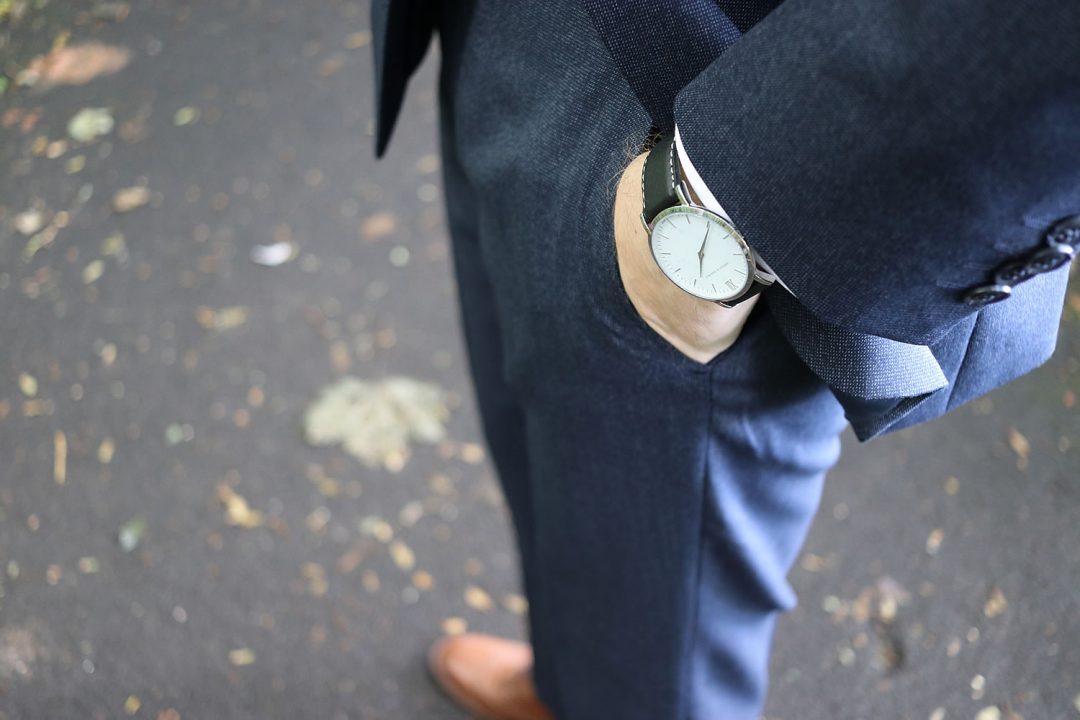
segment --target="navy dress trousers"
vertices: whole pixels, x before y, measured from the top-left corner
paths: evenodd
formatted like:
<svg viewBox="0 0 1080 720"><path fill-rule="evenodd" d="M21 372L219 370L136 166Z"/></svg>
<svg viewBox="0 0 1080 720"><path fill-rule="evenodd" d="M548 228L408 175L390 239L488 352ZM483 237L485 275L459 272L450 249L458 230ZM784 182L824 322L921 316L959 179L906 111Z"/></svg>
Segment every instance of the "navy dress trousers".
<svg viewBox="0 0 1080 720"><path fill-rule="evenodd" d="M441 58L438 88L442 165L461 317L483 428L514 523L529 612L538 693L560 720L749 720L758 717L766 695L768 658L775 618L797 602L786 578L817 508L825 475L839 457L839 435L849 424L860 441L935 418L1039 366L1053 353L1071 260L1080 244L1080 4L1058 0L544 0L372 0L376 81L376 156L385 153L409 78L438 34ZM748 241L784 282L768 289L732 346L704 364L684 355L644 322L624 291L616 262L612 212L617 179L654 130L677 126L693 166Z"/></svg>

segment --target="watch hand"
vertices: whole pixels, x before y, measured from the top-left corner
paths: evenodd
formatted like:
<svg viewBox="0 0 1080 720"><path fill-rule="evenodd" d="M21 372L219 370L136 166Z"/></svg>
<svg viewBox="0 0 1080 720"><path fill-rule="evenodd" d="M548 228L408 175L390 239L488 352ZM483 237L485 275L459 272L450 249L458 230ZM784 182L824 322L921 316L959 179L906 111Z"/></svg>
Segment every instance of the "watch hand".
<svg viewBox="0 0 1080 720"><path fill-rule="evenodd" d="M702 245L699 249L698 253L699 261L699 278L703 272L703 260L705 253L705 249L707 242L708 237L711 230L711 226L708 226Z"/></svg>

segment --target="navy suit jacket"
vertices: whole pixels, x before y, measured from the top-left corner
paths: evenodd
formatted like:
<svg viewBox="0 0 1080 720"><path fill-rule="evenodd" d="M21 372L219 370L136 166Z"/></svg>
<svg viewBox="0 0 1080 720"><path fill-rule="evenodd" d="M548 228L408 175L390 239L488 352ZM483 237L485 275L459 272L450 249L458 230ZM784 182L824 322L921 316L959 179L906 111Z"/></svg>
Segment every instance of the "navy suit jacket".
<svg viewBox="0 0 1080 720"><path fill-rule="evenodd" d="M689 158L742 233L795 294L773 286L765 298L796 352L833 389L860 441L931 419L1030 371L1050 358L1055 346L1070 264L1048 268L1080 243L1080 3L1070 0L677 0L583 0L614 58L659 128L677 123ZM376 74L376 157L385 152L409 77L424 55L436 23L437 0L373 0L372 19ZM984 302L1012 291L1004 301Z"/></svg>

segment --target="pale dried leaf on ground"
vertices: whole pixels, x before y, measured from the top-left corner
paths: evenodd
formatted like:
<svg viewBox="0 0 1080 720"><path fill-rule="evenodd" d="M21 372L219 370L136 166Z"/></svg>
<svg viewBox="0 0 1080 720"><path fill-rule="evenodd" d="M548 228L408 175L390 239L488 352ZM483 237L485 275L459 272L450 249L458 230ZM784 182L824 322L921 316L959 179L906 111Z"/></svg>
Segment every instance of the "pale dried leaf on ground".
<svg viewBox="0 0 1080 720"><path fill-rule="evenodd" d="M118 534L118 541L122 549L127 552L134 550L138 545L142 539L146 528L146 521L141 517L136 517L121 527Z"/></svg>
<svg viewBox="0 0 1080 720"><path fill-rule="evenodd" d="M112 203L113 210L120 213L129 212L145 205L150 201L150 192L148 188L141 186L133 186L117 191L113 198Z"/></svg>
<svg viewBox="0 0 1080 720"><path fill-rule="evenodd" d="M74 115L68 123L67 130L70 137L77 142L88 143L110 133L114 126L114 120L110 110L106 108L84 108Z"/></svg>
<svg viewBox="0 0 1080 720"><path fill-rule="evenodd" d="M250 258L254 263L269 267L277 266L296 258L298 248L292 242L282 241L267 245L256 245L251 249Z"/></svg>
<svg viewBox="0 0 1080 720"><path fill-rule="evenodd" d="M225 517L228 524L236 527L249 528L259 527L263 522L262 514L258 511L251 509L246 499L234 491L231 487L224 483L219 483L217 487L218 498L225 507Z"/></svg>
<svg viewBox="0 0 1080 720"><path fill-rule="evenodd" d="M314 445L342 444L347 451L369 466L382 465L388 469L400 470L401 458L407 455L410 439L434 444L445 436L444 424L448 416L444 391L435 385L400 376L373 382L347 377L324 389L318 400L305 412L304 423L307 440Z"/></svg>
<svg viewBox="0 0 1080 720"><path fill-rule="evenodd" d="M16 77L17 84L41 91L60 85L83 85L100 76L115 73L127 66L130 60L130 52L124 48L96 42L91 42L59 48L47 54L34 58Z"/></svg>

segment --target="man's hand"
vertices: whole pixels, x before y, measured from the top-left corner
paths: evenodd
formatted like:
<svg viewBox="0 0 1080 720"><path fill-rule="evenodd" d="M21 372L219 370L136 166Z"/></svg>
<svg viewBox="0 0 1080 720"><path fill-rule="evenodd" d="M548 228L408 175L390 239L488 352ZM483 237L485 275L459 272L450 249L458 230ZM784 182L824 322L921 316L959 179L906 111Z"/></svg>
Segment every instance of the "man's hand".
<svg viewBox="0 0 1080 720"><path fill-rule="evenodd" d="M614 231L619 270L624 288L635 309L647 324L683 354L700 363L706 363L731 346L737 338L760 294L730 309L691 295L681 289L665 276L652 256L647 233L641 221L642 208L641 182L645 153L633 160L623 173L616 194L614 209Z"/></svg>

